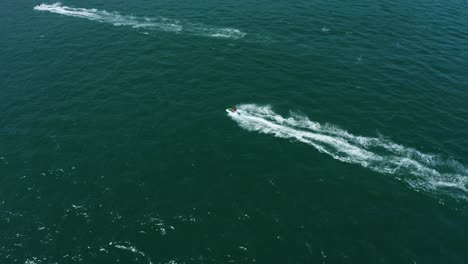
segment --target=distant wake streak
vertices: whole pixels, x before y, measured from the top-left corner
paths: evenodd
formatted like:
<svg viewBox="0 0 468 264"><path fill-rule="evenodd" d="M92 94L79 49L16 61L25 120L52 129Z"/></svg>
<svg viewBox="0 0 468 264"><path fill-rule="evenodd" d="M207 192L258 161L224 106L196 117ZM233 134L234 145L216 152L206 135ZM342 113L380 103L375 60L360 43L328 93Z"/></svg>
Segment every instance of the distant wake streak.
<svg viewBox="0 0 468 264"><path fill-rule="evenodd" d="M309 119L304 116L293 113L287 118L275 113L269 106L260 106L252 104L238 106L238 113L227 113L239 126L249 131L257 131L261 133L273 135L280 138L293 139L305 143L314 147L319 151L327 154L338 160L349 163L358 164L364 167L380 173L396 175L400 176L414 188L418 190L431 191L445 191L454 196L466 199L468 192L468 169L458 162L451 160L445 160L435 155L421 153L414 149L397 144L387 139L358 136L353 135L344 130L328 124L322 125Z"/></svg>
<svg viewBox="0 0 468 264"><path fill-rule="evenodd" d="M200 24L190 23L183 23L177 20L158 17L160 18L152 18L138 17L127 15L123 15L116 12L108 12L103 10L68 7L58 3L54 4L41 4L34 7L34 10L54 13L58 14L86 19L103 23L108 23L117 26L128 26L134 28L139 28L148 30L172 32L176 33L183 32L194 35L218 38L240 39L244 37L246 34L235 28L224 28L212 27Z"/></svg>

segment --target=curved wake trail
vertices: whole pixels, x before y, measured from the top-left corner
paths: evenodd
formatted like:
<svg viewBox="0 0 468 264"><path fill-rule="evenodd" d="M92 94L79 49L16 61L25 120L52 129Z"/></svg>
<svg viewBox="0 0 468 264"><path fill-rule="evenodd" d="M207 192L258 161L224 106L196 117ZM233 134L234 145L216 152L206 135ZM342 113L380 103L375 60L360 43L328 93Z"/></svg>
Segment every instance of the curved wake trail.
<svg viewBox="0 0 468 264"><path fill-rule="evenodd" d="M174 19L169 19L161 17L155 18L138 17L127 15L123 15L117 12L109 12L104 10L79 8L64 6L60 3L50 4L44 4L44 3L34 7L34 10L59 14L67 16L82 18L103 23L108 23L117 26L128 26L134 28L140 28L148 30L172 32L184 32L189 34L208 37L221 38L238 39L243 38L246 34L237 29L231 28L223 28L207 26L202 24L184 23Z"/></svg>
<svg viewBox="0 0 468 264"><path fill-rule="evenodd" d="M468 169L456 161L444 159L436 155L422 153L414 149L397 144L387 139L358 136L353 135L344 130L332 125L322 125L309 119L304 116L293 113L286 118L274 112L270 106L260 106L253 104L247 104L238 106L238 113L227 113L241 127L249 131L257 131L261 133L274 135L275 137L291 139L313 146L319 151L343 162L357 164L380 173L396 175L400 176L414 188L418 190L431 191L445 191L455 197L468 198Z"/></svg>

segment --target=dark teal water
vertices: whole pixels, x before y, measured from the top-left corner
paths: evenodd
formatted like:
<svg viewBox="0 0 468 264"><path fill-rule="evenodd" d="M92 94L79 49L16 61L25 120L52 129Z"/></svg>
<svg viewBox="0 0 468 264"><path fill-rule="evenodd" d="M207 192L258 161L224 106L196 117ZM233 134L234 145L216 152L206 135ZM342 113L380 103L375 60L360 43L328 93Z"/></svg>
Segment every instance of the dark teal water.
<svg viewBox="0 0 468 264"><path fill-rule="evenodd" d="M22 0L0 2L0 263L344 263L468 263L468 7L466 1L268 1L87 1L68 0L61 3ZM238 106L239 114L227 114L225 107Z"/></svg>

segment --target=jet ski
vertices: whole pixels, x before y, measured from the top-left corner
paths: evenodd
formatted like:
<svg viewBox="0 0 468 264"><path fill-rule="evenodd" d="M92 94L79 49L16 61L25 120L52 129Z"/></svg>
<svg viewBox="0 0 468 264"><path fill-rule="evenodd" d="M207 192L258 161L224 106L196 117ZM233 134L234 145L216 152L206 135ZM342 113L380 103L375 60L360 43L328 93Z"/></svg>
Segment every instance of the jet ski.
<svg viewBox="0 0 468 264"><path fill-rule="evenodd" d="M233 107L226 108L226 112L231 113L238 113L237 108L233 106Z"/></svg>

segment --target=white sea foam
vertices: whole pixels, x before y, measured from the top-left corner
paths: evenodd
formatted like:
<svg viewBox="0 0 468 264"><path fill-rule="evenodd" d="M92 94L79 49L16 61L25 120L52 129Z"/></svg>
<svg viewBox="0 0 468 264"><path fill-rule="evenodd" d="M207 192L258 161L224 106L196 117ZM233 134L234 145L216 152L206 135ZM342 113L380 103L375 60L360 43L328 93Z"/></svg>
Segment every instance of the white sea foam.
<svg viewBox="0 0 468 264"><path fill-rule="evenodd" d="M468 169L458 162L441 158L440 156L422 153L412 148L403 146L393 142L389 139L357 136L335 126L327 124L323 125L317 122L312 121L306 116L291 113L290 117L284 117L274 112L270 106L260 106L253 104L247 104L238 106L238 113L227 113L241 127L249 131L255 131L266 134L270 134L280 138L293 139L312 146L321 152L329 155L338 160L349 163L357 164L377 172L386 174L397 175L418 190L433 191L439 191L449 189L448 193L467 199L468 194Z"/></svg>
<svg viewBox="0 0 468 264"><path fill-rule="evenodd" d="M243 38L246 34L237 29L229 28L212 28L201 25L197 25L197 26L193 25L193 26L188 28L187 31L190 31L198 35L211 37L220 38L227 38L238 39Z"/></svg>
<svg viewBox="0 0 468 264"><path fill-rule="evenodd" d="M65 6L60 3L50 4L44 4L44 3L34 7L34 10L59 14L67 16L82 18L103 23L107 23L116 26L126 26L134 28L139 28L149 30L172 32L182 32L195 35L219 38L239 39L244 37L246 34L235 28L222 28L190 23L161 17L153 18L139 17L128 15L124 15L117 12L109 12L104 10L79 8Z"/></svg>
<svg viewBox="0 0 468 264"><path fill-rule="evenodd" d="M135 254L139 255L144 258L146 258L146 259L149 264L153 264L153 263L149 257L147 257L145 253L139 250L133 246L128 242L110 242L109 245L112 246L113 246L118 249L129 251Z"/></svg>

